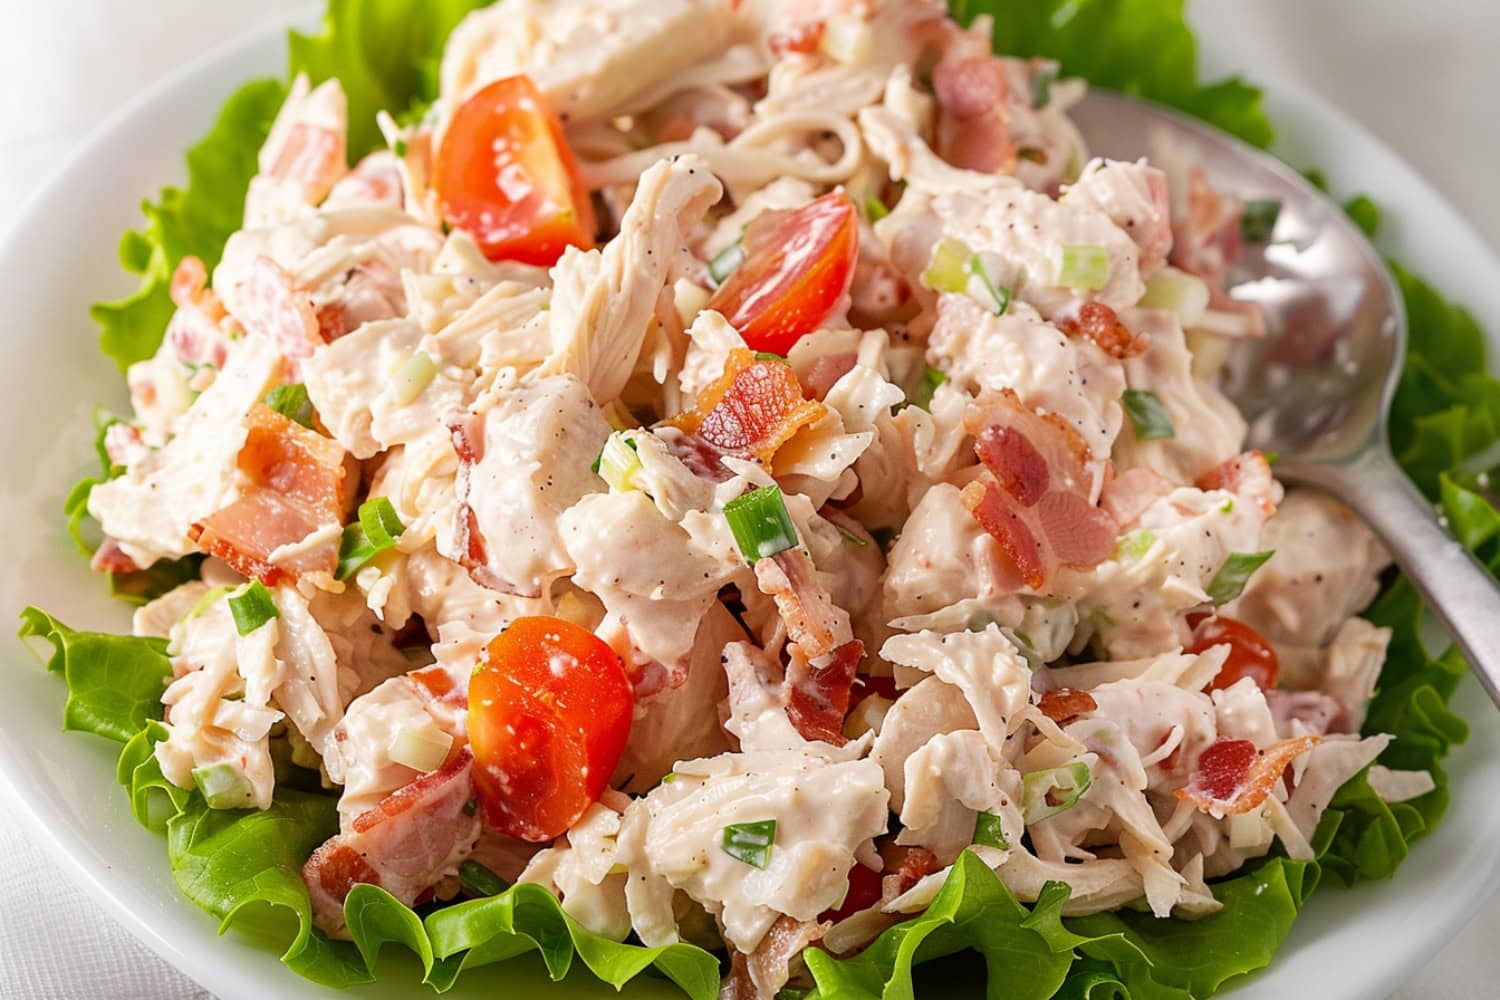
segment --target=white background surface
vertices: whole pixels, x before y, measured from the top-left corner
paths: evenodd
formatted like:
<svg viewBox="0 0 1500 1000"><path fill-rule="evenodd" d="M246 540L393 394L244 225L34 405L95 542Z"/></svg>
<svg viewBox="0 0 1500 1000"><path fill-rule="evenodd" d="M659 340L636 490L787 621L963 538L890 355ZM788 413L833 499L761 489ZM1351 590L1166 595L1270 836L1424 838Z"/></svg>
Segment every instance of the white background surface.
<svg viewBox="0 0 1500 1000"><path fill-rule="evenodd" d="M1495 42L1500 39L1500 4L1467 0L1363 0L1359 3L1321 4L1298 0L1196 0L1193 18L1202 30L1207 68L1215 73L1235 68L1255 77L1284 76L1311 88L1359 119L1432 180L1474 223L1491 245L1500 248L1500 201L1490 196L1494 165L1500 158L1500 121L1493 112ZM22 203L81 138L141 90L207 48L304 5L299 0L0 0L0 62L5 76L0 95L0 229L8 228ZM8 1000L176 1000L208 996L153 957L71 886L0 808L0 998ZM1500 955L1486 930L1500 920L1498 899L1396 995L1401 1000L1460 1000L1495 995L1500 976ZM138 198L148 192L122 192L122 197Z"/></svg>

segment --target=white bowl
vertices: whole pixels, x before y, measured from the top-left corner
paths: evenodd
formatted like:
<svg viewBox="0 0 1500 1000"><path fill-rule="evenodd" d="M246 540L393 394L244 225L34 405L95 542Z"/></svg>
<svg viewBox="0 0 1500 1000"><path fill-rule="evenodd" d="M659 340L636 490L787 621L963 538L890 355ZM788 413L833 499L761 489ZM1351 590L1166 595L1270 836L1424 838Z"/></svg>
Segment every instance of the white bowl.
<svg viewBox="0 0 1500 1000"><path fill-rule="evenodd" d="M0 460L8 471L0 491L0 523L6 524L11 571L0 577L0 620L13 622L22 605L37 603L76 627L124 630L129 618L74 551L59 514L61 496L92 462L90 414L96 401L123 409L126 396L117 372L95 349L96 332L87 315L88 304L129 292L133 283L119 271L114 249L120 232L139 223L138 200L164 183L181 182L181 152L207 129L223 99L247 78L282 73L286 50L279 27L212 54L151 91L90 140L35 201L0 246L0 301L6 302L7 353L0 377ZM136 825L112 773L117 747L98 738L60 732L64 689L15 642L3 647L4 697L0 699L0 792L6 805L29 815L36 835L145 944L224 1000L339 995L303 981L280 965L274 953L235 937L216 938L215 921L179 895L170 875L163 841ZM1454 802L1438 832L1419 843L1393 881L1349 891L1331 887L1314 896L1273 965L1235 990L1238 998L1384 996L1431 956L1500 884L1500 726L1478 685L1469 680L1456 695L1456 709L1473 723L1473 737L1448 760ZM1266 104L1282 138L1278 150L1294 166L1319 165L1342 192L1369 192L1385 210L1381 248L1437 280L1444 293L1468 305L1500 346L1500 265L1457 213L1402 161L1357 125L1309 94L1272 87ZM454 996L493 994L498 974L509 978L511 996L608 995L613 992L576 976L557 994L544 990L537 967L523 963L529 983L515 983L520 967L465 978ZM358 996L421 995L415 964L396 959L382 969L382 984L353 991ZM628 996L676 996L668 987L638 980Z"/></svg>

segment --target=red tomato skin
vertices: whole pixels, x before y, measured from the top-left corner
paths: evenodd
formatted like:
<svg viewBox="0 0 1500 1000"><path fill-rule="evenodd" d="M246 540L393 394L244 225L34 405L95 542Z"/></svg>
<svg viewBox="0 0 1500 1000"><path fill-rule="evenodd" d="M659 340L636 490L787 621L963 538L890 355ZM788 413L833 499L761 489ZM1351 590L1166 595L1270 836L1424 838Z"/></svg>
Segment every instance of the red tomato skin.
<svg viewBox="0 0 1500 1000"><path fill-rule="evenodd" d="M881 900L883 878L881 874L857 862L850 870L848 878L849 887L842 905L818 915L818 922L837 922L872 906Z"/></svg>
<svg viewBox="0 0 1500 1000"><path fill-rule="evenodd" d="M467 99L456 111L445 132L434 163L434 185L444 219L470 234L490 260L510 259L541 266L554 265L566 247L592 248L595 225L592 203L560 124L528 77L518 76L493 82Z"/></svg>
<svg viewBox="0 0 1500 1000"><path fill-rule="evenodd" d="M858 247L858 218L854 205L846 195L835 190L791 212L766 212L751 222L744 237L745 260L717 290L706 308L720 312L739 333L751 350L786 355L802 336L817 329L836 307L852 282Z"/></svg>
<svg viewBox="0 0 1500 1000"><path fill-rule="evenodd" d="M634 709L634 691L621 660L605 642L586 630L562 619L541 616L520 618L490 643L470 681L468 722L470 743L475 759L475 780L488 824L508 835L531 842L547 841L565 832L604 791L628 741Z"/></svg>
<svg viewBox="0 0 1500 1000"><path fill-rule="evenodd" d="M1185 651L1192 654L1201 654L1216 645L1229 645L1230 651L1225 663L1209 686L1209 690L1225 689L1248 675L1263 691L1275 688L1279 679L1279 658L1273 646L1253 628L1239 620L1220 615L1214 617L1200 613L1188 616L1188 626L1193 629L1193 640Z"/></svg>

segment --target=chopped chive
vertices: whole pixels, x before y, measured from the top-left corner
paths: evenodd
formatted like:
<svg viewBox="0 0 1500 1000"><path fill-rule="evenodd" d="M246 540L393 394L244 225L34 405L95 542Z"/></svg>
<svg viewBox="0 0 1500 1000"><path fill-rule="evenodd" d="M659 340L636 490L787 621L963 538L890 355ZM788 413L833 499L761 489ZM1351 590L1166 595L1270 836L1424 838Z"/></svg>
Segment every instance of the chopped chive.
<svg viewBox="0 0 1500 1000"><path fill-rule="evenodd" d="M1226 514L1232 513L1235 507L1235 501L1232 496L1227 498L1219 507L1219 512Z"/></svg>
<svg viewBox="0 0 1500 1000"><path fill-rule="evenodd" d="M869 543L867 540L839 526L838 531L847 543L862 548L867 547Z"/></svg>
<svg viewBox="0 0 1500 1000"><path fill-rule="evenodd" d="M1066 244L1062 246L1058 284L1065 287L1095 290L1103 288L1108 281L1110 262L1106 247L1094 244Z"/></svg>
<svg viewBox="0 0 1500 1000"><path fill-rule="evenodd" d="M1234 553L1230 555L1207 587L1207 594L1211 602L1217 605L1225 604L1239 597L1251 576L1274 555L1274 550L1255 553Z"/></svg>
<svg viewBox="0 0 1500 1000"><path fill-rule="evenodd" d="M314 415L314 409L304 384L299 383L278 385L266 394L263 401L267 407L305 427L311 429Z"/></svg>
<svg viewBox="0 0 1500 1000"><path fill-rule="evenodd" d="M438 370L436 364L425 351L418 350L411 357L395 374L392 381L395 398L398 405L403 406L411 405L421 395L436 377Z"/></svg>
<svg viewBox="0 0 1500 1000"><path fill-rule="evenodd" d="M637 451L637 446L632 439L617 431L610 435L597 460L597 472L615 492L626 492L636 489L635 480L642 467Z"/></svg>
<svg viewBox="0 0 1500 1000"><path fill-rule="evenodd" d="M1050 65L1042 65L1037 67L1033 75L1032 84L1032 104L1035 109L1044 108L1051 100L1052 85L1057 78L1057 67Z"/></svg>
<svg viewBox="0 0 1500 1000"><path fill-rule="evenodd" d="M967 262L973 253L967 245L957 239L943 239L935 246L930 263L921 276L922 283L931 290L942 292L963 293L967 289L969 277Z"/></svg>
<svg viewBox="0 0 1500 1000"><path fill-rule="evenodd" d="M679 776L674 772L670 772L661 779L661 784L669 784L675 782Z"/></svg>
<svg viewBox="0 0 1500 1000"><path fill-rule="evenodd" d="M278 617L279 613L268 591L259 580L254 580L228 599L228 604L239 636L247 636L274 618Z"/></svg>
<svg viewBox="0 0 1500 1000"><path fill-rule="evenodd" d="M774 818L760 821L729 825L722 830L722 848L724 852L737 860L758 869L764 869L768 864L775 838L777 824Z"/></svg>
<svg viewBox="0 0 1500 1000"><path fill-rule="evenodd" d="M1023 778L1023 813L1025 824L1030 825L1073 808L1091 786L1092 778L1088 765L1082 761L1027 774Z"/></svg>
<svg viewBox="0 0 1500 1000"><path fill-rule="evenodd" d="M722 284L743 262L746 255L742 241L737 240L732 244L721 251L710 260L708 264L709 274L716 284Z"/></svg>
<svg viewBox="0 0 1500 1000"><path fill-rule="evenodd" d="M772 485L755 490L736 498L725 505L724 514L736 542L747 562L752 565L761 558L766 558L795 547L798 543L797 530L787 510L782 492L779 487Z"/></svg>
<svg viewBox="0 0 1500 1000"><path fill-rule="evenodd" d="M1280 454L1277 450L1263 453L1263 456L1268 465L1274 466L1280 459Z"/></svg>
<svg viewBox="0 0 1500 1000"><path fill-rule="evenodd" d="M1122 394L1121 403L1132 422L1136 438L1141 441L1175 438L1175 430L1169 414L1157 395L1150 390L1127 390Z"/></svg>
<svg viewBox="0 0 1500 1000"><path fill-rule="evenodd" d="M487 897L499 895L508 889L507 884L491 870L475 861L466 860L459 867L458 873L461 884L473 894Z"/></svg>
<svg viewBox="0 0 1500 1000"><path fill-rule="evenodd" d="M1156 536L1150 531L1141 530L1133 533L1117 543L1115 551L1115 558L1127 558L1137 561L1145 556L1156 542Z"/></svg>
<svg viewBox="0 0 1500 1000"><path fill-rule="evenodd" d="M948 376L940 370L929 366L924 372L921 381L916 388L911 398L911 403L924 410L930 410L932 401L938 388L948 381Z"/></svg>
<svg viewBox="0 0 1500 1000"><path fill-rule="evenodd" d="M966 266L967 272L979 279L993 300L995 305L994 315L998 317L1004 315L1008 308L1012 294L1008 288L996 285L989 276L979 255L975 253L970 256Z"/></svg>
<svg viewBox="0 0 1500 1000"><path fill-rule="evenodd" d="M991 847L1002 850L1009 850L1009 844L1005 837L1001 817L992 813L981 811L977 815L975 828L972 839L973 844Z"/></svg>
<svg viewBox="0 0 1500 1000"><path fill-rule="evenodd" d="M345 527L341 543L336 577L340 580L347 580L381 553L392 548L405 529L389 499L385 497L376 497L368 500L360 506L356 521Z"/></svg>
<svg viewBox="0 0 1500 1000"><path fill-rule="evenodd" d="M1258 199L1245 202L1241 222L1241 235L1246 243L1263 244L1269 242L1274 231L1282 206L1281 201L1273 199Z"/></svg>
<svg viewBox="0 0 1500 1000"><path fill-rule="evenodd" d="M872 224L888 216L890 211L883 201L874 195L866 196L864 204L867 218Z"/></svg>
<svg viewBox="0 0 1500 1000"><path fill-rule="evenodd" d="M773 352L757 351L754 355L755 359L759 361L768 361L786 363L788 359L784 356Z"/></svg>

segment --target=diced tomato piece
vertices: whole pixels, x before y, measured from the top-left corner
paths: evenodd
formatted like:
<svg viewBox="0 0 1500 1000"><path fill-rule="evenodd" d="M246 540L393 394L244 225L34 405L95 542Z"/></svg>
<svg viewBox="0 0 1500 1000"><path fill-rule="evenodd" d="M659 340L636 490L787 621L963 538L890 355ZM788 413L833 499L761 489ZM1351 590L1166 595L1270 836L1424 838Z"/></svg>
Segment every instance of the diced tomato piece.
<svg viewBox="0 0 1500 1000"><path fill-rule="evenodd" d="M802 336L817 329L829 317L851 285L858 248L858 219L854 204L844 193L835 191L822 196L797 210L765 212L749 223L743 241L745 260L719 288L706 307L722 314L753 350L786 355Z"/></svg>
<svg viewBox="0 0 1500 1000"><path fill-rule="evenodd" d="M488 823L504 833L532 843L549 840L565 832L603 792L625 747L632 723L635 696L623 662L604 641L585 629L560 618L539 616L519 618L489 644L470 683L468 730L476 765L475 778Z"/></svg>
<svg viewBox="0 0 1500 1000"><path fill-rule="evenodd" d="M850 870L848 878L848 888L843 902L836 908L828 910L818 916L818 922L837 922L873 906L882 899L882 874L864 865L856 863Z"/></svg>
<svg viewBox="0 0 1500 1000"><path fill-rule="evenodd" d="M1221 816L1243 814L1256 808L1264 802L1293 760L1322 741L1319 736L1304 736L1277 742L1261 750L1248 740L1220 739L1203 751L1187 785L1175 792L1177 798L1191 802L1202 811Z"/></svg>
<svg viewBox="0 0 1500 1000"><path fill-rule="evenodd" d="M1186 652L1200 655L1216 645L1228 645L1231 651L1223 666L1209 686L1210 690L1227 688L1245 677L1250 677L1263 691L1276 688L1279 677L1279 658L1273 646L1253 628L1238 620L1222 615L1215 616L1200 613L1188 616L1189 627L1193 629L1193 639Z"/></svg>
<svg viewBox="0 0 1500 1000"><path fill-rule="evenodd" d="M435 158L434 184L445 220L472 235L490 260L512 259L543 266L554 265L567 246L592 247L595 226L592 204L559 121L527 76L516 76L493 82L466 100L455 113Z"/></svg>

